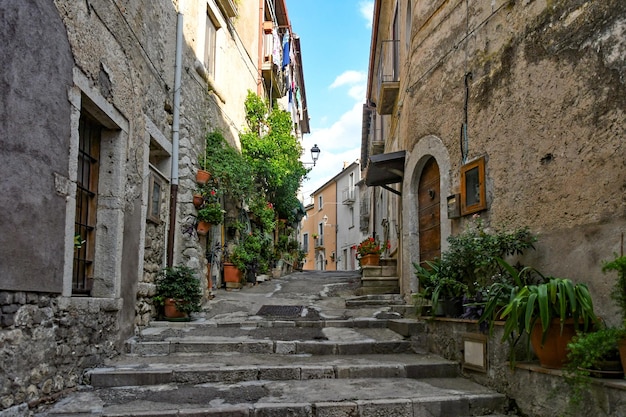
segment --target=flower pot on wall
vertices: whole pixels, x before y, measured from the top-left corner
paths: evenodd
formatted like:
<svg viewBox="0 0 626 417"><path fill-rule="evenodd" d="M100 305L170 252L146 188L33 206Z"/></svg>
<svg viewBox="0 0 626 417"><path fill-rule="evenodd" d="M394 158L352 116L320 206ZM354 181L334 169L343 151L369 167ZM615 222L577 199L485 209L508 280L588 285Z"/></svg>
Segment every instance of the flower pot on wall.
<svg viewBox="0 0 626 417"><path fill-rule="evenodd" d="M212 224L205 221L199 221L196 229L198 234L199 235L203 236L207 235L212 225L210 225Z"/></svg>
<svg viewBox="0 0 626 417"><path fill-rule="evenodd" d="M196 208L197 208L201 207L204 201L202 194L194 194L193 197L193 203Z"/></svg>
<svg viewBox="0 0 626 417"><path fill-rule="evenodd" d="M203 185L207 183L211 177L211 175L208 171L200 169L197 171L196 178L196 182L201 185Z"/></svg>
<svg viewBox="0 0 626 417"><path fill-rule="evenodd" d="M530 336L532 347L540 362L541 366L545 368L560 369L567 362L567 345L575 334L576 330L572 319L566 319L563 326L563 330L561 333L560 318L554 318L550 323L548 331L545 338L544 344L542 346L542 326L539 320L533 328Z"/></svg>
<svg viewBox="0 0 626 417"><path fill-rule="evenodd" d="M365 255L360 258L361 266L378 266L380 262L380 255L378 254L369 254Z"/></svg>

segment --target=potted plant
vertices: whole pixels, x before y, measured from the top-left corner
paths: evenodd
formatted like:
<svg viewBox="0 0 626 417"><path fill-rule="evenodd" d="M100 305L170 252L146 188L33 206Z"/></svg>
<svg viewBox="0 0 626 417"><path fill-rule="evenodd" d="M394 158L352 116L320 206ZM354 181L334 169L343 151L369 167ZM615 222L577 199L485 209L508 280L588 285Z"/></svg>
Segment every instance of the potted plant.
<svg viewBox="0 0 626 417"><path fill-rule="evenodd" d="M200 311L201 306L200 304L202 296L200 281L195 275L195 271L184 265L173 266L162 270L157 277L156 282L156 294L154 298L155 303L164 308L164 314L166 318L188 318L189 313Z"/></svg>
<svg viewBox="0 0 626 417"><path fill-rule="evenodd" d="M430 302L432 316L459 317L462 313L462 297L467 291L467 285L462 282L450 277L446 272L443 263L439 258L432 261L424 261L425 266L420 264L414 263L415 273L419 281L420 291L414 296L417 307L423 306L425 300Z"/></svg>
<svg viewBox="0 0 626 417"><path fill-rule="evenodd" d="M205 203L198 211L198 220L197 231L199 235L206 235L211 226L211 225L222 224L224 216L224 211L221 206L218 202L212 202L210 203Z"/></svg>
<svg viewBox="0 0 626 417"><path fill-rule="evenodd" d="M613 291L611 292L611 296L616 303L621 312L622 328L626 329L626 256L623 255L619 256L615 255L615 259L613 261L604 263L602 269L604 273L611 271L616 271L618 276L617 281L615 282ZM622 366L626 371L626 334L618 341L618 345Z"/></svg>
<svg viewBox="0 0 626 417"><path fill-rule="evenodd" d="M378 265L380 261L380 256L385 250L389 248L389 243L388 241L383 244L382 245L379 241L372 237L368 237L361 242L357 247L356 256L361 266Z"/></svg>
<svg viewBox="0 0 626 417"><path fill-rule="evenodd" d="M532 267L514 267L501 258L496 258L503 271L492 279L496 280L482 292L482 301L478 303L483 306L482 312L478 320L479 324L484 323L488 323L489 333L492 334L494 322L503 320L502 314L507 305L514 299L518 290L526 285L533 284L537 284L546 281L546 277Z"/></svg>
<svg viewBox="0 0 626 417"><path fill-rule="evenodd" d="M592 299L586 284L582 283L574 284L570 279L549 277L547 282L539 284L525 285L519 289L511 299L502 312L501 316L505 321L502 340L508 339L515 346L523 335L529 336L534 352L538 356L541 366L548 368L561 368L567 359L567 344L579 329L586 331L599 321L594 313ZM514 361L515 349L511 348L511 365Z"/></svg>
<svg viewBox="0 0 626 417"><path fill-rule="evenodd" d="M618 349L618 342L626 336L626 329L605 327L593 332L576 334L568 345L568 362L565 368L566 381L572 389L571 401L575 405L580 403L583 393L590 383L590 377L619 378L623 377L624 371L620 362L620 355Z"/></svg>

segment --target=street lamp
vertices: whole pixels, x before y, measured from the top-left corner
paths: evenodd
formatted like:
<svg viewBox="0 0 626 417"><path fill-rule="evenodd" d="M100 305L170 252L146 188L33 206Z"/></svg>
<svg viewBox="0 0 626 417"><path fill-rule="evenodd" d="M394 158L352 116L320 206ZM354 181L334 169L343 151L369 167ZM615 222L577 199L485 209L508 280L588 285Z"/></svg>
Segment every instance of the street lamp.
<svg viewBox="0 0 626 417"><path fill-rule="evenodd" d="M316 143L310 150L313 163L312 161L313 166L315 166L318 159L321 152L320 148L319 148ZM312 164L309 162L303 162L303 164Z"/></svg>

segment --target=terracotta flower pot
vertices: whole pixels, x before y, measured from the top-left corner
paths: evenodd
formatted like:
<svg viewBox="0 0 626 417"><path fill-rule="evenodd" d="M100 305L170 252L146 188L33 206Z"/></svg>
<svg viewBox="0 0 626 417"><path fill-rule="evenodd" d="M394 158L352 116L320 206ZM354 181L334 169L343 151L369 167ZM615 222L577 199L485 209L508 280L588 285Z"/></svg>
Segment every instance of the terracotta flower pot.
<svg viewBox="0 0 626 417"><path fill-rule="evenodd" d="M378 254L369 254L365 255L360 258L361 266L378 266L380 262L380 255Z"/></svg>
<svg viewBox="0 0 626 417"><path fill-rule="evenodd" d="M196 232L197 230L198 235L203 236L207 235L212 225L209 223L205 221L199 221L197 225Z"/></svg>
<svg viewBox="0 0 626 417"><path fill-rule="evenodd" d="M540 362L540 365L545 368L560 369L567 361L567 345L575 334L575 329L573 319L566 319L561 334L560 322L560 318L554 318L550 323L543 345L542 344L542 326L539 320L534 326L530 336L532 347Z"/></svg>
<svg viewBox="0 0 626 417"><path fill-rule="evenodd" d="M184 312L179 311L176 307L175 303L175 299L169 298L165 300L164 309L164 316L167 318L184 318L188 316L188 314Z"/></svg>
<svg viewBox="0 0 626 417"><path fill-rule="evenodd" d="M207 183L211 177L211 175L208 171L200 169L197 171L196 178L196 182L201 185L203 185Z"/></svg>
<svg viewBox="0 0 626 417"><path fill-rule="evenodd" d="M200 194L194 194L193 197L193 203L196 208L197 208L201 207L204 201L204 199L202 195Z"/></svg>

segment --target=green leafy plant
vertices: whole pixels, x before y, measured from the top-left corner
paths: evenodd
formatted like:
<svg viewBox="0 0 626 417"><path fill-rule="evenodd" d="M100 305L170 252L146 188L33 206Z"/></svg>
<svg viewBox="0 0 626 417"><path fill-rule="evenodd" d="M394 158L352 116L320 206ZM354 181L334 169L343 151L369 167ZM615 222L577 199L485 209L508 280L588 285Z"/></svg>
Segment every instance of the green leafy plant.
<svg viewBox="0 0 626 417"><path fill-rule="evenodd" d="M475 217L473 222L460 234L448 238L449 247L447 251L442 254L442 263L450 278L454 278L463 282L468 286L470 293L474 293L492 285L496 276L503 271L497 259L512 255L522 255L526 249L534 249L534 244L537 239L527 226L510 231L500 228L496 228L490 233L485 227L481 218Z"/></svg>
<svg viewBox="0 0 626 417"><path fill-rule="evenodd" d="M179 311L187 313L200 311L202 294L199 278L196 277L194 270L184 265L177 265L179 266L170 267L163 269L156 278L156 294L153 299L156 305L163 306L166 299L170 298L174 300L176 307Z"/></svg>
<svg viewBox="0 0 626 417"><path fill-rule="evenodd" d="M525 285L519 289L502 311L501 317L506 320L501 341L508 340L515 346L523 335L529 335L537 322L542 326L542 345L545 340L552 319L558 318L560 322L561 333L566 319L571 318L576 329L588 330L591 325L598 322L594 312L592 299L587 286L583 283L574 284L571 280L564 278L556 278L550 277L548 281L540 284ZM513 365L515 357L515 349L511 348L511 364Z"/></svg>
<svg viewBox="0 0 626 417"><path fill-rule="evenodd" d="M431 314L435 315L440 299L457 299L463 296L467 291L467 285L462 282L450 277L448 273L444 270L444 265L440 259L436 259L432 261L425 261L425 266L415 263L413 264L417 278L419 279L420 291L413 296L416 307L421 308L424 304L424 300L429 300L431 304Z"/></svg>
<svg viewBox="0 0 626 417"><path fill-rule="evenodd" d="M619 256L615 255L615 259L609 262L605 262L602 267L602 271L605 273L611 271L616 271L618 276L617 280L614 285L614 289L611 293L611 296L616 303L620 310L624 327L626 327L626 256Z"/></svg>
<svg viewBox="0 0 626 417"><path fill-rule="evenodd" d="M534 268L530 267L523 267L518 269L509 264L501 258L496 259L504 271L493 279L497 280L484 290L482 295L483 302L477 303L484 306L482 313L479 319L479 323L488 322L489 333L492 334L494 322L500 319L505 307L514 299L519 289L529 284L545 282L546 277Z"/></svg>
<svg viewBox="0 0 626 417"><path fill-rule="evenodd" d="M219 203L215 202L211 203L205 203L198 211L198 220L207 222L213 224L222 224L224 217L224 211Z"/></svg>
<svg viewBox="0 0 626 417"><path fill-rule="evenodd" d="M565 368L565 375L566 381L572 389L571 400L574 406L579 405L583 398L583 394L591 382L590 376L596 375L597 371L608 370L620 371L621 367L619 360L618 342L626 336L626 329L620 328L609 328L605 327L593 332L577 334L568 345L568 362Z"/></svg>

